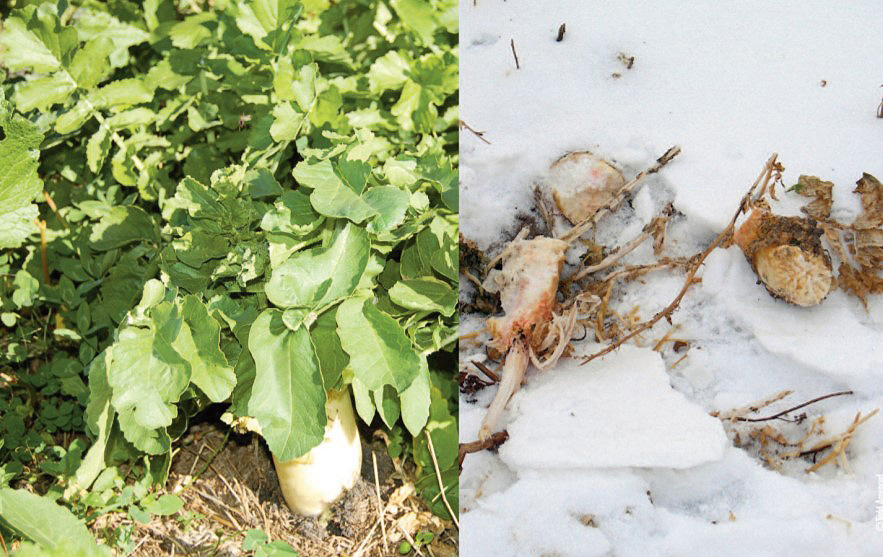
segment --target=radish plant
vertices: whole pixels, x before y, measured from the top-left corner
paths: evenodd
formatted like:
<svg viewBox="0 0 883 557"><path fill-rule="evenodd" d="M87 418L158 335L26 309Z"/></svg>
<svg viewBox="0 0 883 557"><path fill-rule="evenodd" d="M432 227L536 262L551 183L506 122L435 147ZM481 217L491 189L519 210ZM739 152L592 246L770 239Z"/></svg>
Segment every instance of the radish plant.
<svg viewBox="0 0 883 557"><path fill-rule="evenodd" d="M418 487L437 513L446 514L444 498L456 509L456 401L453 374L456 334L457 138L456 2L340 2L279 0L219 0L198 10L166 0L145 1L142 12L126 4L83 1L26 5L2 21L0 65L7 74L0 91L0 164L0 195L0 266L16 281L1 284L3 323L13 340L5 366L23 365L36 358L21 326L42 315L52 315L39 365L63 372L61 392L81 414L90 443L79 462L57 475L65 500L86 512L97 507L88 490L105 468L146 458L143 473L159 484L167 478L175 442L187 429L189 420L211 404L225 404L227 421L259 430L279 465L281 481L307 473L305 463L344 454L337 488L351 486L360 448L352 415L369 424L382 421L390 431L390 450L415 461ZM299 511L311 514L337 496L330 487ZM15 466L5 471L4 482L23 478ZM430 436L439 467L433 464L426 431ZM0 466L12 457L0 446Z"/></svg>

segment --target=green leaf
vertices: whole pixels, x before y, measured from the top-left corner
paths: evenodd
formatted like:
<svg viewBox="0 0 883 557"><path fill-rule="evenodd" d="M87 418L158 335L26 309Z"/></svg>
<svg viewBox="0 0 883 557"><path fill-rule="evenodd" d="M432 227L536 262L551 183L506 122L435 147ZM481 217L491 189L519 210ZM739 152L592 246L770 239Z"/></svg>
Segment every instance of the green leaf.
<svg viewBox="0 0 883 557"><path fill-rule="evenodd" d="M420 360L401 326L394 319L383 313L365 299L352 298L344 301L338 308L337 316L338 332L344 349L350 357L350 365L356 377L370 390L374 391L387 384L394 386L398 392L404 391L413 381L420 369Z"/></svg>
<svg viewBox="0 0 883 557"><path fill-rule="evenodd" d="M336 236L332 244L326 248L317 248L296 254L275 269L266 287L267 296L274 305L285 308L297 307L304 308L318 308L332 303L353 293L367 264L370 245L363 230L351 224L347 224Z"/></svg>
<svg viewBox="0 0 883 557"><path fill-rule="evenodd" d="M236 383L236 378L233 368L228 363L224 354L220 348L220 327L216 320L211 316L203 303L190 294L183 299L181 312L185 323L172 345L182 357L189 362L191 369L191 380L212 402L223 402L230 396Z"/></svg>
<svg viewBox="0 0 883 557"><path fill-rule="evenodd" d="M16 103L19 110L25 113L37 107L43 113L55 104L64 103L77 87L64 72L58 72L49 76L32 79L25 82L19 86L16 92Z"/></svg>
<svg viewBox="0 0 883 557"><path fill-rule="evenodd" d="M379 93L389 89L398 90L403 86L407 79L407 73L410 69L409 61L398 51L392 50L376 60L372 64L368 73L368 77L372 93Z"/></svg>
<svg viewBox="0 0 883 557"><path fill-rule="evenodd" d="M124 246L137 241L155 239L156 235L153 222L148 214L141 208L134 206L115 206L95 224L89 237L92 246L99 251L103 251Z"/></svg>
<svg viewBox="0 0 883 557"><path fill-rule="evenodd" d="M97 108L114 108L139 104L149 102L153 99L153 93L141 79L133 78L129 78L112 82L89 94L89 101Z"/></svg>
<svg viewBox="0 0 883 557"><path fill-rule="evenodd" d="M391 4L406 26L412 30L427 44L432 44L432 36L438 25L434 9L430 3L420 0L391 0Z"/></svg>
<svg viewBox="0 0 883 557"><path fill-rule="evenodd" d="M30 204L42 190L43 184L37 174L40 154L37 150L43 139L43 135L26 119L13 113L9 105L0 92L0 124L5 136L0 142L0 230L4 231L0 236L0 248L15 247L34 229L23 226L22 219L30 215L36 207ZM33 207L28 214L21 213L20 210ZM17 233L10 233L7 228L13 225Z"/></svg>
<svg viewBox="0 0 883 557"><path fill-rule="evenodd" d="M336 314L336 307L319 315L310 332L312 341L319 363L326 391L339 387L342 377L343 371L348 364L349 358L343 350L337 331Z"/></svg>
<svg viewBox="0 0 883 557"><path fill-rule="evenodd" d="M303 326L295 332L290 331L282 321L282 313L277 310L265 310L254 322L250 330L248 346L256 365L256 373L248 408L249 413L257 419L263 435L276 458L285 461L302 456L322 441L327 420L325 409L326 396L317 359L307 329Z"/></svg>
<svg viewBox="0 0 883 557"><path fill-rule="evenodd" d="M173 344L181 328L183 320L175 306L168 302L163 302L152 310L151 329L128 327L119 333L119 338L111 349L111 361L108 367L108 382L113 390L112 404L120 414L131 410L134 422L146 428L151 429L170 426L177 413L175 404L190 382L190 364L174 349Z"/></svg>
<svg viewBox="0 0 883 557"><path fill-rule="evenodd" d="M57 119L55 127L56 131L61 134L67 134L77 130L85 124L92 117L92 110L88 102L80 101L77 104Z"/></svg>
<svg viewBox="0 0 883 557"><path fill-rule="evenodd" d="M274 121L270 128L270 135L276 141L290 141L296 139L303 125L305 119L305 115L296 111L290 102L284 102L275 106L273 110Z"/></svg>
<svg viewBox="0 0 883 557"><path fill-rule="evenodd" d="M3 51L3 64L12 71L31 70L38 73L46 73L56 70L69 61L72 50L77 47L77 31L71 28L62 28L58 19L54 14L44 12L40 18L40 11L30 8L18 12L19 17L7 18L3 23L3 29L0 33L0 45Z"/></svg>
<svg viewBox="0 0 883 557"><path fill-rule="evenodd" d="M420 372L409 387L400 395L402 420L410 433L414 436L418 436L427 422L429 415L431 398L430 387L430 378L425 358L423 358Z"/></svg>
<svg viewBox="0 0 883 557"><path fill-rule="evenodd" d="M110 555L110 551L104 546L99 547L83 522L75 517L70 511L49 499L29 492L23 489L15 490L4 487L0 489L0 517L13 528L46 551L86 557Z"/></svg>
<svg viewBox="0 0 883 557"><path fill-rule="evenodd" d="M30 234L38 231L35 221L39 213L36 205L30 205L5 213L0 208L0 249L16 247L20 246Z"/></svg>
<svg viewBox="0 0 883 557"><path fill-rule="evenodd" d="M443 281L429 277L424 278L402 280L395 284L389 291L390 297L394 303L409 309L424 311L437 311L446 316L453 315L458 299L458 293L451 285Z"/></svg>
<svg viewBox="0 0 883 557"><path fill-rule="evenodd" d="M363 383L359 379L354 377L351 383L357 412L360 417L365 423L370 425L373 419L376 410L372 398L371 393Z"/></svg>
<svg viewBox="0 0 883 557"><path fill-rule="evenodd" d="M375 406L383 422L388 428L392 428L398 420L400 416L400 404L398 395L395 390L388 384L383 387L373 392L373 397Z"/></svg>
<svg viewBox="0 0 883 557"><path fill-rule="evenodd" d="M144 510L151 515L168 516L176 513L182 509L184 504L182 499L176 495L170 494L164 494L155 501L146 505Z"/></svg>
<svg viewBox="0 0 883 557"><path fill-rule="evenodd" d="M299 11L299 2L296 0L254 0L249 4L256 18L265 31L268 32L278 29L286 22L293 22Z"/></svg>
<svg viewBox="0 0 883 557"><path fill-rule="evenodd" d="M90 137L87 143L86 154L87 152L87 163L90 170L94 173L98 173L104 162L108 154L110 147L110 136L106 127L102 126Z"/></svg>
<svg viewBox="0 0 883 557"><path fill-rule="evenodd" d="M368 224L368 230L375 234L388 231L400 225L404 220L410 200L410 194L394 186L377 186L368 190L363 196L364 201L378 213Z"/></svg>
<svg viewBox="0 0 883 557"><path fill-rule="evenodd" d="M110 62L109 58L114 49L114 43L107 37L98 37L89 41L75 53L69 72L80 88L88 90L93 88L109 75L110 69Z"/></svg>
<svg viewBox="0 0 883 557"><path fill-rule="evenodd" d="M279 232L297 237L307 235L316 229L325 221L324 217L316 213L313 209L308 196L302 190L286 190L280 197L272 209L268 210L264 215L261 222L261 229L270 232Z"/></svg>

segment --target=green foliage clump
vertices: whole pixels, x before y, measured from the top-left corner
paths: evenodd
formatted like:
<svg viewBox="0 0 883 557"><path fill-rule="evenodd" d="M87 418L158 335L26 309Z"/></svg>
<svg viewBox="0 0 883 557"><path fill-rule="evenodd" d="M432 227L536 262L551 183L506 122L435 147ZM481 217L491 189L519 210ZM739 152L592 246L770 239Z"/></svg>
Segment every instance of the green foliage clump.
<svg viewBox="0 0 883 557"><path fill-rule="evenodd" d="M0 480L5 484L37 483L85 517L109 506L107 493L124 487L117 465L151 483L165 482L174 443L186 430L190 419L211 404L225 404L233 417L256 417L272 452L282 460L301 456L323 439L326 392L350 387L360 417L369 424L377 417L390 429L391 453L411 457L417 466L418 486L437 513L445 515L425 432L431 436L449 500L456 509L456 392L453 379L457 289L457 4L451 0L358 0L336 3L320 0L82 1L18 2L3 10L0 59L0 257ZM0 505L0 522L32 538Z"/></svg>

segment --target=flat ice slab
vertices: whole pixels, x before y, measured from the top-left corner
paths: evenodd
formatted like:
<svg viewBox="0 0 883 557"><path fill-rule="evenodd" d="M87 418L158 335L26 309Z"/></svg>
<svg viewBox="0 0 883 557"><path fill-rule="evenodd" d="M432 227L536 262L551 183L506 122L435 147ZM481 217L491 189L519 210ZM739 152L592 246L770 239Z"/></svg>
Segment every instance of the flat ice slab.
<svg viewBox="0 0 883 557"><path fill-rule="evenodd" d="M650 349L624 345L615 352L581 367L581 359L564 359L545 375L531 377L527 385L512 401L512 420L507 427L509 439L500 449L500 457L513 469L571 469L609 467L652 467L687 468L721 458L729 442L720 423L671 387L661 356Z"/></svg>

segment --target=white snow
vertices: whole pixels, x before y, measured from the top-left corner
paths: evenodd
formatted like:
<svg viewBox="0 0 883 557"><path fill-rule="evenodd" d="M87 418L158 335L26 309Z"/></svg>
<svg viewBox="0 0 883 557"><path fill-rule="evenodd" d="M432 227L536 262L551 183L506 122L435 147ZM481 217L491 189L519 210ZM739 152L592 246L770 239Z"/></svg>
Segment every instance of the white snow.
<svg viewBox="0 0 883 557"><path fill-rule="evenodd" d="M513 416L507 428L511 439L500 448L500 457L511 469L571 469L617 467L656 467L687 468L720 459L729 443L719 420L713 418L671 388L664 364L658 353L646 348L624 346L589 366L582 366L577 358L565 360L550 372L535 378L510 402ZM589 353L598 346L588 345Z"/></svg>
<svg viewBox="0 0 883 557"><path fill-rule="evenodd" d="M669 324L664 319L638 341L584 367L567 358L543 375L532 369L498 425L511 435L498 451L467 455L461 475L461 554L468 556L655 556L754 555L883 556L883 520L877 519L878 475L883 474L883 416L878 415L859 428L847 449L849 469L834 463L808 474L811 458L789 460L777 471L764 463L759 443L747 441L751 426L722 425L708 414L745 405L787 389L795 393L756 414L766 416L824 394L851 389L855 394L828 399L800 410L809 416L803 423L762 422L797 440L816 416L824 416L827 434L842 432L856 416L883 407L883 295L870 298L868 308L837 290L815 308L798 308L769 297L737 247L714 251ZM488 145L467 130L461 130L461 232L493 256L523 226L525 214L535 216L533 186L549 181L549 165L568 151L588 150L608 159L631 179L675 143L684 151L636 192L630 202L598 224L593 240L612 249L631 240L670 200L680 213L670 224L663 255L675 257L699 253L724 228L770 154L777 151L788 187L803 173L835 182L833 217L848 224L860 207L852 188L864 171L883 179L883 120L874 116L883 95L883 37L879 2L851 2L848 9L822 0L715 2L461 0L460 118L490 141ZM616 288L610 305L623 315L635 308L643 321L669 303L684 283L681 272L659 272ZM496 388L460 398L461 441L473 441ZM779 189L778 213L796 215L805 199ZM463 347L461 369L473 369L466 358L485 359L482 335ZM690 344L677 354L669 343L656 353L649 348L674 327L673 336ZM623 258L626 265L655 260L648 244ZM479 331L483 322L476 315L464 317L461 332ZM567 264L577 263L582 253L577 246L568 252ZM630 70L618 58L619 52L636 58ZM560 24L567 24L563 42L554 41ZM581 345L580 352L593 352L597 345ZM521 67L515 68L512 41Z"/></svg>

